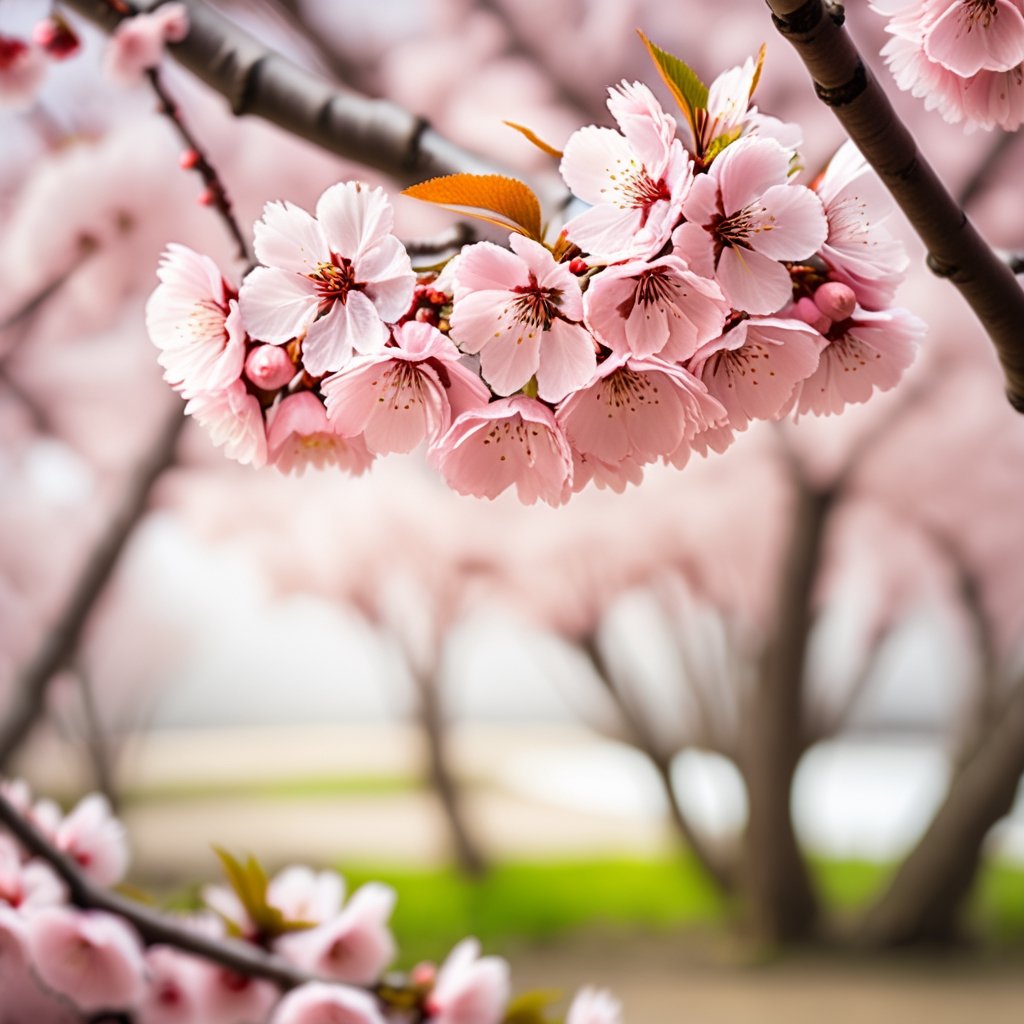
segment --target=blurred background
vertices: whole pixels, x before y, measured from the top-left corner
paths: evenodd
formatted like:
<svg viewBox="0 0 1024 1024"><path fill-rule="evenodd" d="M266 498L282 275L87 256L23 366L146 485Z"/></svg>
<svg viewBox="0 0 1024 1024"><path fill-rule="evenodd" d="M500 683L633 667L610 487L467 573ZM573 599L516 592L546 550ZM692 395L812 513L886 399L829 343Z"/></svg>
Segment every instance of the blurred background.
<svg viewBox="0 0 1024 1024"><path fill-rule="evenodd" d="M654 468L625 495L589 490L558 511L455 496L417 456L382 459L360 480L327 473L292 478L230 464L181 413L144 331L143 311L163 245L181 241L232 267L230 241L178 161L179 144L146 89L120 90L101 77L102 36L75 20L86 44L80 56L52 67L37 103L0 114L0 767L65 802L97 787L108 793L131 832L135 884L175 897L217 874L210 843L257 855L271 868L294 862L337 866L353 883L376 876L400 888L395 924L406 964L440 957L467 932L512 958L516 987L612 986L634 1024L762 1020L859 1022L882 1011L908 1022L1019 1021L1024 1017L1024 803L1016 798L1024 761L1024 423L1007 406L989 344L952 288L927 273L920 244L904 229L912 266L899 300L931 325L917 364L898 389L836 419L753 425L727 453L677 470ZM761 5L741 0L671 6L643 0L333 0L215 4L271 46L327 78L418 112L449 138L532 180L547 181L553 162L501 123L515 120L558 147L582 123L608 123L604 89L624 78L656 82L635 28L690 63L706 81L768 45L758 107L803 126L807 175L819 169L844 138ZM171 65L165 82L218 168L247 230L267 200L286 198L310 209L325 186L344 178L380 179L254 119L231 117L226 102ZM995 247L1024 246L1024 145L946 125L907 96L892 97L927 155ZM452 217L398 197L397 232L409 241L439 232ZM856 2L847 23L883 82L881 18ZM0 3L0 34L26 35L49 3Z"/></svg>

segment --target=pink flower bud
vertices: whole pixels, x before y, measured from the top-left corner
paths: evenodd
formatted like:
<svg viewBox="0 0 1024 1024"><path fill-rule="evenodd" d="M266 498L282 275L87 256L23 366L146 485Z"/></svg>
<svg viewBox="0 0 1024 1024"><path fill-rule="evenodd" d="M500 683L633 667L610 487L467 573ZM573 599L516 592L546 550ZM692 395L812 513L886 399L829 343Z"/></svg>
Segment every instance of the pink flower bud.
<svg viewBox="0 0 1024 1024"><path fill-rule="evenodd" d="M196 201L199 205L208 206L214 205L216 201L216 197L211 189L207 188L198 196Z"/></svg>
<svg viewBox="0 0 1024 1024"><path fill-rule="evenodd" d="M580 256L570 260L569 267L570 272L577 275L585 273L588 269L587 263Z"/></svg>
<svg viewBox="0 0 1024 1024"><path fill-rule="evenodd" d="M825 335L831 326L831 319L823 313L813 300L807 297L803 297L796 303L792 312L799 319L807 323L820 333Z"/></svg>
<svg viewBox="0 0 1024 1024"><path fill-rule="evenodd" d="M81 47L80 40L67 21L58 15L51 15L50 17L39 22L34 26L32 34L33 41L51 57L56 60L63 60L75 54Z"/></svg>
<svg viewBox="0 0 1024 1024"><path fill-rule="evenodd" d="M272 345L257 345L250 352L246 359L244 368L246 376L258 387L272 391L284 386L295 376L296 368L283 348Z"/></svg>
<svg viewBox="0 0 1024 1024"><path fill-rule="evenodd" d="M415 965L410 972L410 979L415 985L424 986L432 986L435 982L437 974L437 970L436 965L430 962L424 961Z"/></svg>
<svg viewBox="0 0 1024 1024"><path fill-rule="evenodd" d="M814 294L814 302L819 310L833 321L840 321L848 319L853 313L856 306L856 296L852 289L847 285L841 282L829 281L819 287Z"/></svg>
<svg viewBox="0 0 1024 1024"><path fill-rule="evenodd" d="M200 154L194 149L187 149L180 154L179 161L179 166L184 170L190 170L195 168L199 162L200 158Z"/></svg>

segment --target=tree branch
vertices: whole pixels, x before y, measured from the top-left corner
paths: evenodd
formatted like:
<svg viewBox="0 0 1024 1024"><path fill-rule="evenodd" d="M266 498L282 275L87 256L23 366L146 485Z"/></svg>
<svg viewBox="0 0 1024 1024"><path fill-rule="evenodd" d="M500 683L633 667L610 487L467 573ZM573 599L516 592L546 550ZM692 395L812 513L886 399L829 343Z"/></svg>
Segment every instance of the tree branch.
<svg viewBox="0 0 1024 1024"><path fill-rule="evenodd" d="M133 925L146 945L164 944L204 958L246 976L264 978L287 990L318 978L263 950L258 946L230 938L213 938L191 930L178 921L158 911L95 884L83 875L73 860L54 847L0 792L0 824L5 826L30 854L48 862L68 887L70 901L79 908L100 910L117 915Z"/></svg>
<svg viewBox="0 0 1024 1024"><path fill-rule="evenodd" d="M188 36L168 49L178 62L227 99L235 116L250 114L267 120L339 156L373 167L404 182L458 172L495 172L494 166L451 142L430 127L427 121L391 103L331 85L272 51L201 0L185 0L191 24ZM111 32L125 18L102 0L61 0L64 5ZM156 8L162 0L142 0L131 5L134 12Z"/></svg>
<svg viewBox="0 0 1024 1024"><path fill-rule="evenodd" d="M173 461L178 439L186 421L179 404L175 402L152 446L133 473L123 498L105 532L99 539L81 571L55 624L47 633L39 649L16 681L12 710L0 726L0 769L5 767L43 710L49 681L67 662L74 652L92 609L105 588L132 533L145 512L150 494L158 478Z"/></svg>
<svg viewBox="0 0 1024 1024"><path fill-rule="evenodd" d="M767 0L777 30L793 44L811 75L819 98L827 104L882 180L929 251L928 264L937 275L947 277L960 291L990 337L1003 368L1009 401L1017 411L1024 413L1024 293L1013 274L982 238L919 151L909 130L899 119L884 91L873 77L842 24L841 8L827 8L821 0Z"/></svg>

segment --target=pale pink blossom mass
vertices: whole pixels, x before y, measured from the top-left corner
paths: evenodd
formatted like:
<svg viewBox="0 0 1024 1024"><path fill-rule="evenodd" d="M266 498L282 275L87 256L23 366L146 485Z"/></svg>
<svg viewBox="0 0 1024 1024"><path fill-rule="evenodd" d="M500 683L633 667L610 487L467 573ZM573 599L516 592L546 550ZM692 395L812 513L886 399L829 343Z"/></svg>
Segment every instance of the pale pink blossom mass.
<svg viewBox="0 0 1024 1024"><path fill-rule="evenodd" d="M309 465L319 469L329 466L339 466L354 475L360 475L368 469L374 457L361 437L344 437L329 420L323 404L312 392L302 391L285 397L268 412L266 442L269 462L282 472L301 475Z"/></svg>
<svg viewBox="0 0 1024 1024"><path fill-rule="evenodd" d="M509 997L509 970L507 962L501 958L492 956L480 957L480 946L476 940L469 938L456 945L439 969L433 990L426 1000L427 1021L431 1024L499 1024Z"/></svg>
<svg viewBox="0 0 1024 1024"><path fill-rule="evenodd" d="M157 68L167 43L181 42L188 34L189 28L188 8L182 2L162 3L152 11L135 14L122 20L112 34L104 57L104 70L108 77L120 85L131 86L141 81L146 71Z"/></svg>

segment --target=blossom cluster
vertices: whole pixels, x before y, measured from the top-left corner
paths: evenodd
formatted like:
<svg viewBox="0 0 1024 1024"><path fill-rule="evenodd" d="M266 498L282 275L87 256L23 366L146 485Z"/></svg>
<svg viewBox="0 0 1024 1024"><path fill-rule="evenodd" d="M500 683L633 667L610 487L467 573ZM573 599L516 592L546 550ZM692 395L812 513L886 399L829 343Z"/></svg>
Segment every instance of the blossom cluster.
<svg viewBox="0 0 1024 1024"><path fill-rule="evenodd" d="M31 39L25 39L0 33L0 109L24 110L31 106L46 76L48 60L60 61L72 56L80 50L80 39L67 21L56 13L35 24Z"/></svg>
<svg viewBox="0 0 1024 1024"><path fill-rule="evenodd" d="M688 144L646 84L625 82L609 90L608 106L618 128L585 126L570 136L560 160L561 176L584 208L547 244L536 198L523 183L497 176L455 175L406 190L418 198L484 212L483 218L513 228L507 247L483 240L466 246L439 272L417 273L393 229L393 210L384 192L353 181L329 187L311 214L288 202L270 202L255 229L256 266L236 289L210 259L178 245L168 248L148 310L148 326L169 382L189 400L186 408L237 461L289 470L332 464L360 474L376 456L427 445L430 460L458 492L491 498L514 486L521 501L560 504L589 483L621 490L657 459L681 468L693 452L723 451L752 420L835 412L894 386L911 361L924 325L891 303L907 258L884 224L892 206L855 148L848 142L810 188L794 181L799 131L751 106L762 62L750 59L692 95L673 89L689 124Z"/></svg>
<svg viewBox="0 0 1024 1024"><path fill-rule="evenodd" d="M509 968L501 957L482 956L476 939L461 940L440 966L422 962L407 974L385 973L397 951L388 923L395 901L394 891L381 883L367 883L346 898L342 876L292 865L269 879L254 860L243 865L222 853L232 887L208 886L203 890L203 908L175 922L191 933L216 940L227 937L253 944L308 974L311 980L285 993L269 981L242 974L169 945L144 945L132 924L122 915L73 905L65 884L46 860L29 854L13 836L0 829L0 1005L5 1020L43 1024L79 1024L108 1015L136 1024L428 1024L501 1024L510 1006ZM34 801L21 781L0 785L5 799L89 880L104 888L121 883L129 862L124 830L100 795L87 796L65 816L51 800ZM573 1000L564 1024L622 1024L620 1004L605 991L584 987Z"/></svg>
<svg viewBox="0 0 1024 1024"><path fill-rule="evenodd" d="M872 8L890 18L886 29L893 37L881 50L900 88L924 99L927 110L937 109L946 121L991 129L997 126L1012 132L1024 124L1024 0L872 0Z"/></svg>

